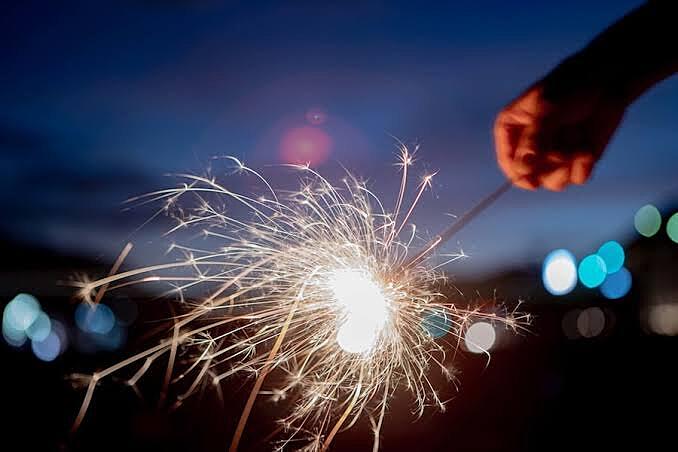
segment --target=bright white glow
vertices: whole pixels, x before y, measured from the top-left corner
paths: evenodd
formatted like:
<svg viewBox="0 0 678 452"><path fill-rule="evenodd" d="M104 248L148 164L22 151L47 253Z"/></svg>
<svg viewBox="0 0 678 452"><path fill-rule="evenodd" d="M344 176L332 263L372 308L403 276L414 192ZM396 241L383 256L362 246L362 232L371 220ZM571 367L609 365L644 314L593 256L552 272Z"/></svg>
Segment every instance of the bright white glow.
<svg viewBox="0 0 678 452"><path fill-rule="evenodd" d="M349 317L340 326L337 335L337 342L344 351L351 353L365 353L372 349L378 337L380 330L375 325L365 321Z"/></svg>
<svg viewBox="0 0 678 452"><path fill-rule="evenodd" d="M489 323L485 322L478 322L471 325L467 330L465 336L465 345L468 350L473 353L485 353L491 349L495 342L496 338L496 333L493 326Z"/></svg>
<svg viewBox="0 0 678 452"><path fill-rule="evenodd" d="M356 269L341 269L332 273L329 281L329 285L341 310L340 321L337 336L337 342L344 351L351 353L364 353L369 351L374 345L387 320L388 312L387 300L380 287L371 275L367 271Z"/></svg>
<svg viewBox="0 0 678 452"><path fill-rule="evenodd" d="M578 278L577 273L577 268L574 256L569 251L562 249L552 251L545 259L543 267L543 273L542 277L545 288L553 295L563 295L568 293L573 290L577 283Z"/></svg>

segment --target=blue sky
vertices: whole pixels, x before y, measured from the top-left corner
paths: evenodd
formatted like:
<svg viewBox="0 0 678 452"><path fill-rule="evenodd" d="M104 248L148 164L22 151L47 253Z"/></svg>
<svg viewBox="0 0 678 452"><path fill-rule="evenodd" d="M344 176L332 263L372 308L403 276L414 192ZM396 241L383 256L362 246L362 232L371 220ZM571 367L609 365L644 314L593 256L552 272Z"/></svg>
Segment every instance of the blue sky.
<svg viewBox="0 0 678 452"><path fill-rule="evenodd" d="M121 212L120 202L131 196L173 184L164 173L203 171L214 155L235 154L254 167L280 162L278 143L285 130L305 124L305 111L316 106L328 115L321 127L333 141L330 157L319 169L335 177L340 162L367 179L387 203L392 198L396 181L394 135L408 142L420 142L420 171L440 170L432 190L415 216L423 231L433 234L451 219L444 213L461 213L503 181L494 161L491 127L497 111L536 79L640 1L467 2L295 2L127 1L111 2L68 2L64 5L27 2L4 7L0 19L0 128L2 229L11 236L72 253L107 257L115 254L148 212ZM607 239L630 239L633 214L642 204L667 202L678 190L675 174L678 167L678 77L662 83L633 106L589 185L558 194L512 191L455 238L444 251L464 248L473 258L450 269L464 276L539 261L552 247L567 247L581 257ZM157 227L149 226L131 236L138 244L159 243ZM155 258L150 250L134 257L139 263Z"/></svg>

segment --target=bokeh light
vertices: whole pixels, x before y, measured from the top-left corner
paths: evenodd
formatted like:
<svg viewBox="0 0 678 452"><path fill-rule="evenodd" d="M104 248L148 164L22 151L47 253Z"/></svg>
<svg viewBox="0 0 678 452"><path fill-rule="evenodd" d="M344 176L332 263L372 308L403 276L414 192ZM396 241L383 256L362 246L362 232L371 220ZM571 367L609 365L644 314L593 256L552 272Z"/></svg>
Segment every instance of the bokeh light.
<svg viewBox="0 0 678 452"><path fill-rule="evenodd" d="M122 327L117 324L115 324L112 329L105 334L96 334L92 335L93 340L99 348L106 350L115 350L120 348L124 343L126 339L127 335L126 329Z"/></svg>
<svg viewBox="0 0 678 452"><path fill-rule="evenodd" d="M60 343L60 354L64 353L68 347L69 342L69 338L68 331L62 322L55 319L51 319L51 333L56 334L59 339Z"/></svg>
<svg viewBox="0 0 678 452"><path fill-rule="evenodd" d="M310 166L316 166L326 161L329 156L332 145L332 141L328 134L322 130L318 128L307 126L303 126L290 129L283 135L280 145L280 155L283 162L293 164L310 164Z"/></svg>
<svg viewBox="0 0 678 452"><path fill-rule="evenodd" d="M2 330L3 336L9 344L18 347L24 344L27 339L26 332L36 320L42 312L40 305L36 298L28 294L22 293L15 296L5 307L3 311L2 324Z"/></svg>
<svg viewBox="0 0 678 452"><path fill-rule="evenodd" d="M640 208L636 213L634 219L634 224L638 233L646 237L652 237L660 230L662 218L659 211L654 205L649 204Z"/></svg>
<svg viewBox="0 0 678 452"><path fill-rule="evenodd" d="M84 353L96 353L100 351L113 351L118 349L123 346L127 338L127 329L116 321L114 321L111 328L105 333L101 333L93 331L84 331L80 328L74 338L74 344L78 351Z"/></svg>
<svg viewBox="0 0 678 452"><path fill-rule="evenodd" d="M41 341L45 340L51 331L51 321L49 317L45 313L40 311L37 316L30 326L26 330L26 336L33 341Z"/></svg>
<svg viewBox="0 0 678 452"><path fill-rule="evenodd" d="M54 360L61 353L62 347L60 337L54 332L50 332L43 340L37 341L35 340L31 342L31 348L36 357L43 361L49 362Z"/></svg>
<svg viewBox="0 0 678 452"><path fill-rule="evenodd" d="M594 288L602 284L605 279L607 272L605 261L599 256L596 254L585 256L585 258L579 263L578 272L579 279L583 285L589 288Z"/></svg>
<svg viewBox="0 0 678 452"><path fill-rule="evenodd" d="M40 305L36 298L27 294L21 293L14 297L14 298L5 308L3 314L3 319L7 319L7 322L15 328L25 331L35 320L41 311Z"/></svg>
<svg viewBox="0 0 678 452"><path fill-rule="evenodd" d="M113 328L115 324L115 317L111 309L107 306L103 304L94 304L82 303L76 308L75 317L76 324L80 330L86 333L92 333L104 335L110 332Z"/></svg>
<svg viewBox="0 0 678 452"><path fill-rule="evenodd" d="M678 243L678 212L675 212L669 219L666 224L666 232L668 236L673 242Z"/></svg>
<svg viewBox="0 0 678 452"><path fill-rule="evenodd" d="M465 345L469 352L476 353L486 353L492 348L495 343L496 337L496 333L494 328L489 322L476 322L467 329L465 336Z"/></svg>
<svg viewBox="0 0 678 452"><path fill-rule="evenodd" d="M625 259L625 253L623 248L617 241L608 241L599 248L597 255L601 257L605 263L607 274L611 274L619 271L623 266Z"/></svg>
<svg viewBox="0 0 678 452"><path fill-rule="evenodd" d="M7 326L3 324L2 335L6 342L10 345L16 347L21 347L27 341L27 337L24 331L15 329L11 327Z"/></svg>
<svg viewBox="0 0 678 452"><path fill-rule="evenodd" d="M576 285L577 281L577 268L574 256L568 251L564 249L557 249L548 254L544 260L542 271L542 278L544 286L548 292L554 295L563 295L572 291Z"/></svg>
<svg viewBox="0 0 678 452"><path fill-rule="evenodd" d="M630 291L632 284L632 277L630 272L626 268L622 268L614 273L608 275L603 283L600 287L601 292L607 299L618 299L623 297Z"/></svg>
<svg viewBox="0 0 678 452"><path fill-rule="evenodd" d="M569 311L564 315L562 320L561 325L563 332L568 339L577 339L581 337L581 335L579 332L577 323L579 316L582 311L581 309L574 309Z"/></svg>
<svg viewBox="0 0 678 452"><path fill-rule="evenodd" d="M661 335L672 336L678 335L678 304L662 303L650 307L648 311L648 318L647 320L649 329L654 333Z"/></svg>
<svg viewBox="0 0 678 452"><path fill-rule="evenodd" d="M599 307L593 307L582 310L577 317L577 330L582 337L589 338L595 337L601 334L605 327L606 322L604 313Z"/></svg>
<svg viewBox="0 0 678 452"><path fill-rule="evenodd" d="M452 319L443 311L436 310L431 312L425 316L422 322L422 326L429 335L434 338L439 338L445 336L450 330L452 326Z"/></svg>

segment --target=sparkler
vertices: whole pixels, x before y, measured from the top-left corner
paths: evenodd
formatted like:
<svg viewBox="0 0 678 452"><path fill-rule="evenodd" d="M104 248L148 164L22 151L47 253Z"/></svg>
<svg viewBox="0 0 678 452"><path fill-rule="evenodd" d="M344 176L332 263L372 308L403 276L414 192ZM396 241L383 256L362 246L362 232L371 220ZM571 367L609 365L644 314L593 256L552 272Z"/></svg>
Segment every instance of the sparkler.
<svg viewBox="0 0 678 452"><path fill-rule="evenodd" d="M445 355L456 351L467 327L478 317L516 329L524 327L528 317L514 312L484 312L481 308L463 309L448 301L438 289L445 279L439 268L464 256L463 252L446 256L435 266L431 253L442 239L429 243L420 254L412 253L419 239L411 217L424 192L431 186L432 174L424 176L416 189L412 203L405 202L413 153L401 144L398 164L402 174L393 212L388 212L373 191L349 173L337 187L307 165L283 165L298 173L303 186L296 192L277 193L262 175L235 158L228 157L240 172L255 178L265 186L268 194L260 197L233 192L213 178L183 175L183 186L159 191L132 200L138 203L163 202L163 212L174 217L179 224L169 232L184 228L197 228L206 237L220 242L218 249L204 249L175 244L170 247L182 257L175 261L113 274L98 280L75 282L82 299L98 303L104 293L135 284L160 281L171 282L182 312L161 342L110 367L89 375L74 376L88 387L73 428L77 429L86 414L98 381L132 367L136 371L125 381L133 387L156 362L166 357L167 362L161 400L165 399L170 387L186 382L187 388L177 396L177 405L199 389L207 379L220 391L222 381L237 374L252 376L254 383L232 439L230 451L237 451L256 398L266 393L276 400L291 398L290 408L281 416L278 432L285 438L276 444L280 450L301 444L300 450L326 450L342 428L348 428L364 415L370 420L374 435L373 451L378 450L380 431L389 401L397 387L407 388L416 403L418 416L429 403L445 408L427 374L433 366L449 379L454 379ZM209 295L196 299L190 294L201 288ZM193 208L187 209L185 199L191 197ZM178 361L180 354L192 359Z"/></svg>

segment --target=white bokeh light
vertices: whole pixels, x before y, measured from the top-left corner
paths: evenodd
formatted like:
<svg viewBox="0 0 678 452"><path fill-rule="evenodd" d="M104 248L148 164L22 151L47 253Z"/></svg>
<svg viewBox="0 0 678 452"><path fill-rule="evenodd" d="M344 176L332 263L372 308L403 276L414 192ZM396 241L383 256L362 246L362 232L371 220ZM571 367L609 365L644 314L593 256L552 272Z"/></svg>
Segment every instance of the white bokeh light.
<svg viewBox="0 0 678 452"><path fill-rule="evenodd" d="M467 330L465 336L465 345L469 352L476 353L486 353L492 348L496 340L496 333L494 328L489 322L478 322L471 325Z"/></svg>
<svg viewBox="0 0 678 452"><path fill-rule="evenodd" d="M564 249L557 249L548 254L544 260L542 275L543 283L547 291L554 295L564 295L570 292L575 288L578 278L576 261L572 253Z"/></svg>

